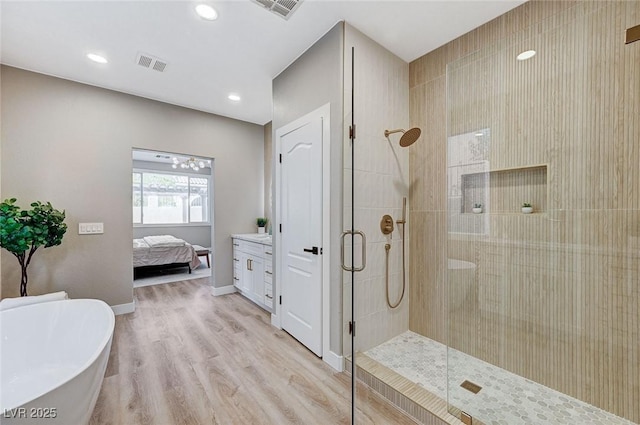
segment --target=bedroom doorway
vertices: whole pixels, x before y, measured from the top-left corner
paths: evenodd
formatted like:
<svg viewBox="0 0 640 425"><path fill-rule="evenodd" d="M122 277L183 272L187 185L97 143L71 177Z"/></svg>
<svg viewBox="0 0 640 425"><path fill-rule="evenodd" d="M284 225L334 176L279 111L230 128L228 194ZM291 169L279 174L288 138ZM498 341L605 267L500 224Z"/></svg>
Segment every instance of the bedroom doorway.
<svg viewBox="0 0 640 425"><path fill-rule="evenodd" d="M213 159L195 155L139 149L132 149L132 171L133 287L137 287L161 284L190 279L210 278L215 264L212 257L213 233Z"/></svg>

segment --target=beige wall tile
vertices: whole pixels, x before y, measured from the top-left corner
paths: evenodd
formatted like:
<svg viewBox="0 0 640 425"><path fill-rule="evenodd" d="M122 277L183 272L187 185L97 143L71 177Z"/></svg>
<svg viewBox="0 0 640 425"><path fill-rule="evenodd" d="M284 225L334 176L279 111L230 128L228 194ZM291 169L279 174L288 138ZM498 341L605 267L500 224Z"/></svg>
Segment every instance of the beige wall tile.
<svg viewBox="0 0 640 425"><path fill-rule="evenodd" d="M410 64L410 123L423 127L424 140L410 149L411 260L410 329L439 341L448 342L453 347L636 422L640 422L640 335L639 331L640 297L638 283L640 254L640 82L640 44L623 45L620 34L640 20L640 2L614 1L610 2L530 1ZM508 173L491 173L483 189L489 192L490 214L485 228L476 227L477 234L447 234L446 137L484 128L490 128L489 169L522 168ZM446 256L476 264L473 274L446 270ZM515 62L516 53L534 47L539 53L531 61ZM518 205L530 199L539 214L525 215L518 213ZM546 177L537 169L525 168L544 163Z"/></svg>

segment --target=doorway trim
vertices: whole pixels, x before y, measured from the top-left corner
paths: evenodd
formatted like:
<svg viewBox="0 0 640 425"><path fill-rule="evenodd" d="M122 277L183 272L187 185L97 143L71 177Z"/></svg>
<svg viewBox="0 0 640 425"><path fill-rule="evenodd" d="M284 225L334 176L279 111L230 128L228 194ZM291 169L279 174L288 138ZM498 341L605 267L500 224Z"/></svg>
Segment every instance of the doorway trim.
<svg viewBox="0 0 640 425"><path fill-rule="evenodd" d="M274 220L273 224L274 242L274 266L275 274L274 311L271 318L271 324L281 330L281 306L279 301L281 293L281 285L279 280L282 275L282 233L278 230L282 215L281 206L281 170L279 158L282 153L281 137L285 134L299 126L301 122L306 121L313 117L321 117L322 121L322 225L322 298L322 359L336 370L342 371L342 357L330 351L330 241L330 213L331 209L330 198L330 102L316 109L275 130L273 165L274 169L274 183L273 200Z"/></svg>

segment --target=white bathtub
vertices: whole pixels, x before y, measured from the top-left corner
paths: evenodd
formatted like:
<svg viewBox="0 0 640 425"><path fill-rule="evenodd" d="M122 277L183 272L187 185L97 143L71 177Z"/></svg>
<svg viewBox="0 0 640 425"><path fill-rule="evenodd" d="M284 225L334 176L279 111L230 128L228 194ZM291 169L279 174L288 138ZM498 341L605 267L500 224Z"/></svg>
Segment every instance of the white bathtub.
<svg viewBox="0 0 640 425"><path fill-rule="evenodd" d="M100 390L109 356L115 321L112 309L105 303L99 300L80 299L48 302L20 307L0 312L0 422L4 425L23 425L39 423L50 425L86 425L89 421Z"/></svg>

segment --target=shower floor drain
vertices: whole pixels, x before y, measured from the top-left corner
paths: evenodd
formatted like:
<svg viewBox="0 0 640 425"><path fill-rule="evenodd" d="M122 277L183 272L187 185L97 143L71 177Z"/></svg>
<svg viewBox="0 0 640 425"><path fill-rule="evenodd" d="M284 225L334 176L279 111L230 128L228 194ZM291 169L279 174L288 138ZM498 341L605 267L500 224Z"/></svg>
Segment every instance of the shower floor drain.
<svg viewBox="0 0 640 425"><path fill-rule="evenodd" d="M460 386L465 389L475 394L477 394L482 388L482 387L474 383L467 380L465 380Z"/></svg>

